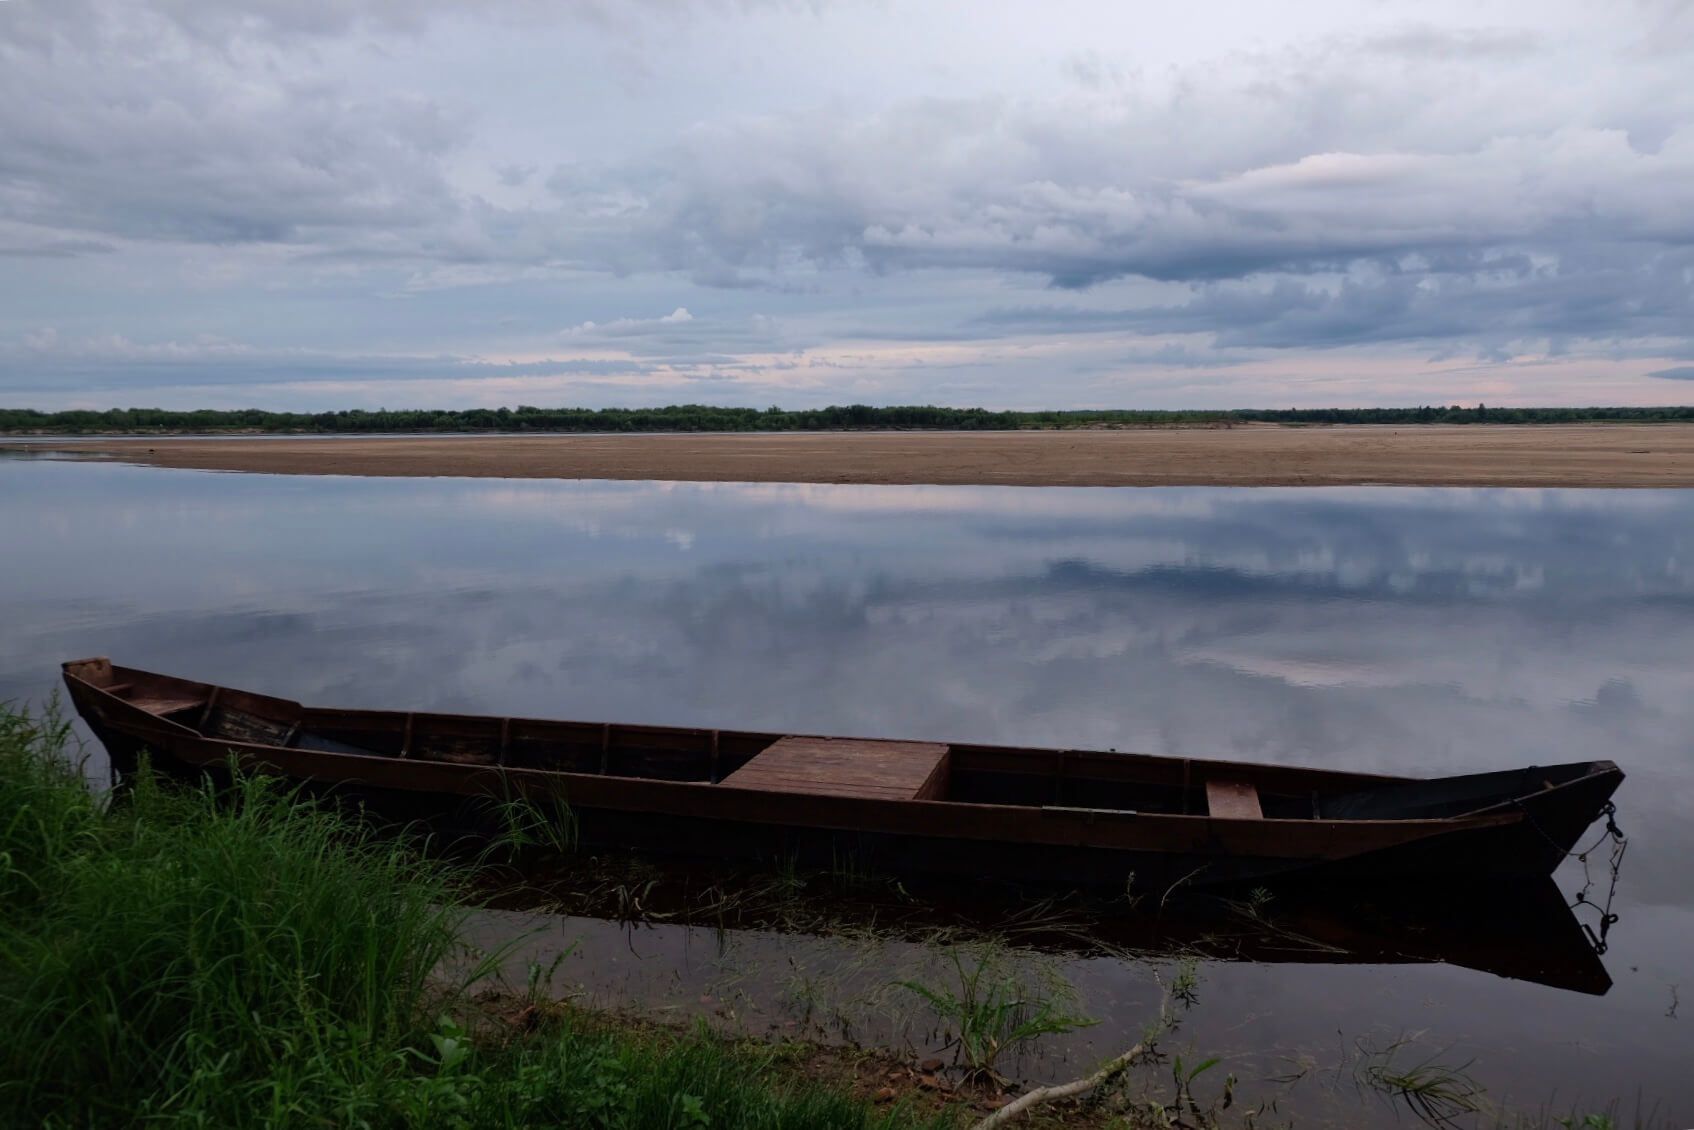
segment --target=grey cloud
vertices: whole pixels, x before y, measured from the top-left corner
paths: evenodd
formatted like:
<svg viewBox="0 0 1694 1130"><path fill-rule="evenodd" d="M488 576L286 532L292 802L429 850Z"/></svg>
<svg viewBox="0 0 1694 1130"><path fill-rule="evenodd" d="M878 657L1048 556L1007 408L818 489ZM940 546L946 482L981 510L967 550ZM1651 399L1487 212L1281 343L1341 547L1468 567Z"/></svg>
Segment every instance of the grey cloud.
<svg viewBox="0 0 1694 1130"><path fill-rule="evenodd" d="M1302 51L1235 59L1229 73L1179 72L1162 94L1102 56L1074 56L1072 89L1061 95L906 99L873 109L843 106L702 119L667 145L589 159L561 152L489 152L483 123L444 92L408 96L360 86L335 51L385 45L463 11L447 0L157 0L125 6L66 0L34 21L0 9L0 256L76 256L128 245L283 248L308 269L416 271L417 286L496 282L536 271L675 277L697 287L804 292L816 281L937 270L982 276L1023 275L1072 291L1134 277L1181 284L1186 302L1118 312L995 310L973 324L1034 332L1082 328L1213 334L1219 346L1267 348L1426 340L1489 347L1532 335L1554 343L1656 338L1667 356L1689 346L1694 241L1694 100L1672 57L1641 55L1628 74L1604 72L1579 89L1548 83L1552 39L1510 29L1468 31L1420 26ZM647 354L767 347L781 336L719 324L596 332ZM476 19L624 21L623 9L501 0ZM640 19L673 11L665 0L651 0ZM498 203L465 186L499 184Z"/></svg>
<svg viewBox="0 0 1694 1130"><path fill-rule="evenodd" d="M116 250L112 244L94 240L72 239L47 240L27 245L0 245L0 257L27 258L71 258L89 254L106 254Z"/></svg>
<svg viewBox="0 0 1694 1130"><path fill-rule="evenodd" d="M0 395L99 390L127 397L161 386L229 389L233 386L331 382L466 381L489 377L558 376L611 377L638 376L656 371L654 362L625 360L553 359L530 362L496 363L453 357L428 358L308 355L300 352L241 349L224 356L73 355L68 357L0 358Z"/></svg>
<svg viewBox="0 0 1694 1130"><path fill-rule="evenodd" d="M524 184L539 170L532 165L511 164L498 167L496 171L501 183L509 187L514 187Z"/></svg>
<svg viewBox="0 0 1694 1130"><path fill-rule="evenodd" d="M1386 89L1338 68L1266 91L1207 93L1191 107L1130 97L1062 104L929 100L867 116L815 113L701 126L675 148L642 161L556 171L557 208L501 209L450 190L441 164L467 131L440 107L411 99L357 100L327 84L294 83L242 102L244 75L210 57L168 76L123 60L113 39L80 59L11 50L16 112L0 207L17 220L134 238L318 243L354 258L390 255L436 261L553 262L606 271L683 270L705 285L745 284L810 264L892 270L942 267L1038 273L1062 287L1083 287L1127 275L1185 281L1236 278L1267 270L1326 271L1359 259L1509 247L1558 253L1573 242L1694 241L1684 185L1694 178L1694 133L1671 134L1653 155L1631 150L1626 131L1503 122L1453 135L1436 151L1390 117L1426 96L1417 73ZM354 18L405 23L411 6L248 3L226 11L180 0L165 11L332 32ZM1384 43L1506 45L1513 35L1411 30ZM54 92L55 116L28 115L25 90ZM522 165L496 169L509 184L521 180ZM137 106L123 92L145 88L149 97Z"/></svg>
<svg viewBox="0 0 1694 1130"><path fill-rule="evenodd" d="M879 121L762 123L714 130L630 184L628 209L607 221L621 269L683 269L698 283L752 283L790 273L795 264L890 271L940 268L1044 275L1058 288L1083 288L1128 275L1196 284L1195 298L1182 308L1124 316L1122 328L1188 328L1222 334L1218 344L1280 347L1481 336L1495 342L1526 337L1613 338L1655 331L1673 340L1687 337L1690 287L1686 272L1694 225L1684 185L1694 182L1694 134L1684 129L1651 154L1635 151L1623 131L1575 129L1480 143L1452 153L1318 153L1237 172L1179 178L1138 173L1098 141L1124 122L1108 116L1085 130L1038 112L992 105L903 107ZM1303 281L1310 274L1357 274L1361 263L1381 281L1348 281L1333 295ZM1217 289L1217 282L1276 279L1264 294ZM579 185L579 194L611 198L603 183Z"/></svg>
<svg viewBox="0 0 1694 1130"><path fill-rule="evenodd" d="M1647 376L1670 380L1687 380L1694 381L1694 366L1681 366L1649 372Z"/></svg>
<svg viewBox="0 0 1694 1130"><path fill-rule="evenodd" d="M361 25L388 31L418 31L434 13L449 6L441 0L239 0L235 3L208 2L204 0L157 0L156 10L196 34L219 37L241 34L263 33L306 36L334 36Z"/></svg>
<svg viewBox="0 0 1694 1130"><path fill-rule="evenodd" d="M1282 274L1262 281L1210 283L1197 288L1191 300L1177 305L1114 310L1051 305L993 309L976 319L980 325L1010 332L1135 331L1165 333L1209 333L1223 347L1285 348L1461 338L1499 344L1533 338L1680 337L1694 324L1694 294L1684 280L1694 265L1694 252L1666 251L1637 262L1610 261L1600 257L1539 269L1520 257L1491 258L1446 256L1434 263L1345 277L1331 287Z"/></svg>
<svg viewBox="0 0 1694 1130"><path fill-rule="evenodd" d="M96 15L84 42L58 37L43 45L0 38L0 175L0 219L80 237L203 242L298 242L330 230L399 233L449 221L453 205L438 162L464 137L463 127L437 106L414 98L358 99L319 79L256 78L240 59L214 52L189 50L166 30L145 22L132 26L120 15ZM160 61L187 50L189 56L177 65Z"/></svg>
<svg viewBox="0 0 1694 1130"><path fill-rule="evenodd" d="M465 12L464 0L153 0L135 7L134 18L168 25L197 40L222 45L234 40L306 40L335 38L354 31L394 34L419 34L436 18ZM611 24L614 6L597 0L480 0L475 9L482 17L547 19L566 14L597 16L601 22ZM73 30L95 26L108 7L93 0L54 0L48 18L60 27ZM640 7L668 7L664 0L649 0Z"/></svg>
<svg viewBox="0 0 1694 1130"><path fill-rule="evenodd" d="M326 41L357 33L381 36L418 36L438 20L474 14L479 20L544 25L579 19L603 32L638 35L643 20L655 17L674 22L711 14L759 9L801 9L811 6L804 0L712 0L706 3L670 0L480 0L473 6L463 0L150 0L129 6L128 18L138 25L165 26L197 42L224 49L235 43L280 43L286 45ZM98 26L114 7L94 0L53 0L36 6L35 26L25 33L33 38L57 32L79 39Z"/></svg>
<svg viewBox="0 0 1694 1130"><path fill-rule="evenodd" d="M1528 30L1513 28L1456 30L1424 25L1410 27L1385 35L1370 38L1363 43L1367 49L1391 55L1419 58L1449 59L1470 61L1520 57L1533 53L1543 45L1542 36Z"/></svg>

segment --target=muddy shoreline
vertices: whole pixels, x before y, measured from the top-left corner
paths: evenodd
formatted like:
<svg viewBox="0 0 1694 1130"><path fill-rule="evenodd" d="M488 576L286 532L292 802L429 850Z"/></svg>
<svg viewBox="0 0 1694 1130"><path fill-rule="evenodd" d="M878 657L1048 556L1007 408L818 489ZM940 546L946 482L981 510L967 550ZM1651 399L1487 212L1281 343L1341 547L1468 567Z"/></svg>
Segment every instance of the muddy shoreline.
<svg viewBox="0 0 1694 1130"><path fill-rule="evenodd" d="M891 432L359 437L160 437L32 442L27 447L96 454L129 462L176 468L279 474L895 484L1061 486L1298 486L1379 485L1694 488L1694 424L1662 424L1346 426L963 432Z"/></svg>

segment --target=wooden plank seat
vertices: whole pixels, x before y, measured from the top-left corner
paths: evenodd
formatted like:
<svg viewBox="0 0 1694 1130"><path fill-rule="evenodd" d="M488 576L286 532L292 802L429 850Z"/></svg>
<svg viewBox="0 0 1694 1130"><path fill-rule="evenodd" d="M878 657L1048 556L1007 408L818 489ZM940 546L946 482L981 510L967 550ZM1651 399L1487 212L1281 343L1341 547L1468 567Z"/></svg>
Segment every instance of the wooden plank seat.
<svg viewBox="0 0 1694 1130"><path fill-rule="evenodd" d="M148 713L158 716L165 716L198 707L204 707L209 700L208 694L190 695L179 691L173 694L169 688L144 686L138 693L135 682L111 683L101 689Z"/></svg>
<svg viewBox="0 0 1694 1130"><path fill-rule="evenodd" d="M151 714L158 716L168 715L194 708L203 708L208 700L205 696L193 697L167 697L137 697L125 699L131 704Z"/></svg>
<svg viewBox="0 0 1694 1130"><path fill-rule="evenodd" d="M1205 783L1209 815L1213 817L1227 819L1263 819L1263 814L1257 789L1252 783L1212 779Z"/></svg>
<svg viewBox="0 0 1694 1130"><path fill-rule="evenodd" d="M938 743L788 736L777 740L722 780L725 786L760 790L888 800L934 799L944 790L947 745Z"/></svg>

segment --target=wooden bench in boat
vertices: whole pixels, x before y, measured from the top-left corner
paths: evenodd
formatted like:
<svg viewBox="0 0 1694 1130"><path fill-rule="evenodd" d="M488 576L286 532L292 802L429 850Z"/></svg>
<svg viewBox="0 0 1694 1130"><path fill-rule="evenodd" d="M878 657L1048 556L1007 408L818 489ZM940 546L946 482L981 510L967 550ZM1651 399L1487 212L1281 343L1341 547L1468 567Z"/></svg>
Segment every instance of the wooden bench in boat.
<svg viewBox="0 0 1694 1130"><path fill-rule="evenodd" d="M721 781L724 786L771 791L889 800L934 799L944 796L948 745L939 743L789 736L775 741Z"/></svg>
<svg viewBox="0 0 1694 1130"><path fill-rule="evenodd" d="M1263 813L1257 788L1253 784L1244 782L1212 779L1205 783L1208 811L1212 817L1227 819L1263 819Z"/></svg>
<svg viewBox="0 0 1694 1130"><path fill-rule="evenodd" d="M149 713L162 717L205 706L209 700L206 695L190 696L142 692L137 693L133 683L112 684L105 689L110 693Z"/></svg>

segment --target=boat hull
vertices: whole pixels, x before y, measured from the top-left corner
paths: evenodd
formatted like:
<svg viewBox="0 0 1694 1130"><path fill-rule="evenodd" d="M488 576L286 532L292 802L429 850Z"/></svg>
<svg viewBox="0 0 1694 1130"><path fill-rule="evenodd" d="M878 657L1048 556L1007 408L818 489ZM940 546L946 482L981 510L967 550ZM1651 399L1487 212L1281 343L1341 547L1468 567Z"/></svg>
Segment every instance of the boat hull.
<svg viewBox="0 0 1694 1130"><path fill-rule="evenodd" d="M379 712L312 711L297 704L89 660L65 665L71 701L124 774L147 752L160 770L191 775L240 768L272 774L395 814L469 831L488 826L497 801L516 798L568 808L580 842L710 858L800 858L833 867L848 858L877 871L1008 877L1082 886L1162 890L1177 882L1203 886L1299 875L1322 879L1460 876L1483 881L1550 873L1604 806L1623 775L1609 761L1433 782L1271 766L1072 751L953 745L913 797L883 795L874 787L783 791L784 785L741 786L752 759L793 736ZM1228 780L1265 799L1263 814L1207 811L1204 780ZM321 734L353 735L398 752L356 751ZM478 734L491 734L492 762L528 757L532 765L476 762ZM1164 808L1078 807L1076 800L1097 796ZM1311 813L1301 818L1286 813L1308 794ZM298 748L306 740L343 749ZM592 741L601 735L596 772ZM1037 797L1062 803L1012 803Z"/></svg>

